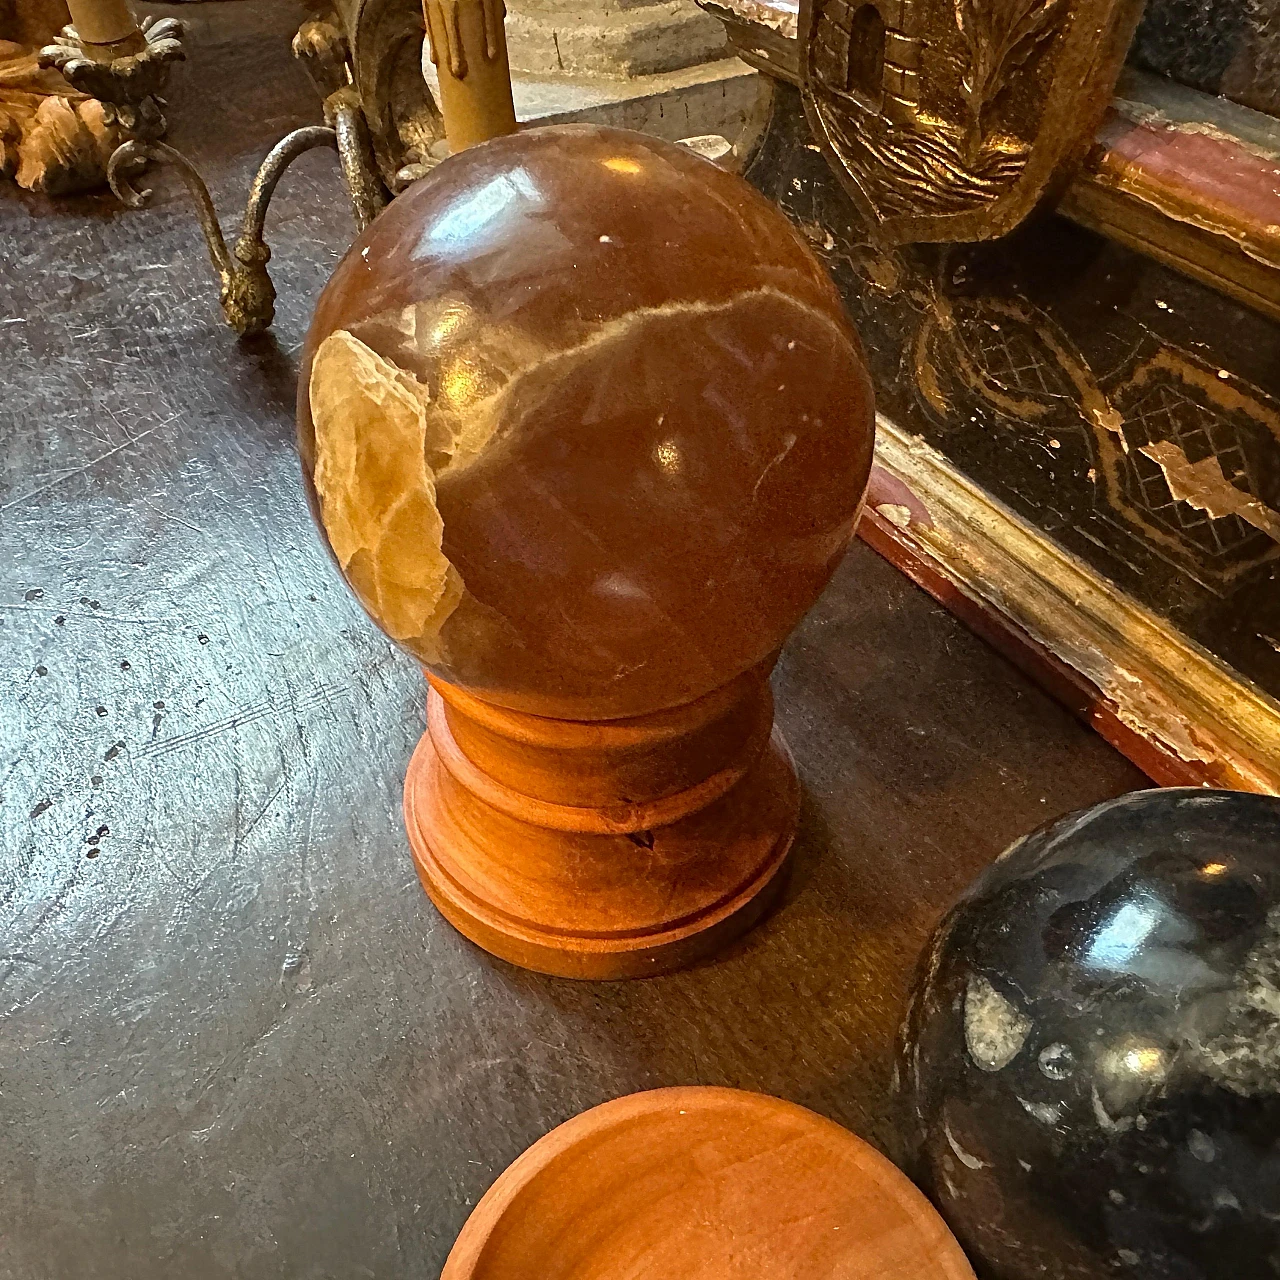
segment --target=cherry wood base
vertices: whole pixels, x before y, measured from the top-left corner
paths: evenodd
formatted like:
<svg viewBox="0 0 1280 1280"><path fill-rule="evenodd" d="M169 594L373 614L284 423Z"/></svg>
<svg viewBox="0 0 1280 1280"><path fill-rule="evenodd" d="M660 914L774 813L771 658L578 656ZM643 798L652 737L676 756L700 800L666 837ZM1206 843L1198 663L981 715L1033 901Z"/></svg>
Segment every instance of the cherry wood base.
<svg viewBox="0 0 1280 1280"><path fill-rule="evenodd" d="M715 1087L676 1087L625 1096L582 1113L541 1138L501 1174L475 1208L454 1245L440 1280L616 1280L620 1277L679 1277L683 1280L974 1280L964 1254L926 1198L887 1159L842 1127L798 1105L760 1094Z"/></svg>
<svg viewBox="0 0 1280 1280"><path fill-rule="evenodd" d="M503 709L431 677L427 729L408 767L404 801L407 831L418 872L433 902L459 931L490 953L524 967L564 977L599 979L642 977L678 968L710 953L753 926L779 891L798 816L799 786L788 750L772 724L773 708L767 679L771 661L689 705L626 720L583 722L554 720Z"/></svg>

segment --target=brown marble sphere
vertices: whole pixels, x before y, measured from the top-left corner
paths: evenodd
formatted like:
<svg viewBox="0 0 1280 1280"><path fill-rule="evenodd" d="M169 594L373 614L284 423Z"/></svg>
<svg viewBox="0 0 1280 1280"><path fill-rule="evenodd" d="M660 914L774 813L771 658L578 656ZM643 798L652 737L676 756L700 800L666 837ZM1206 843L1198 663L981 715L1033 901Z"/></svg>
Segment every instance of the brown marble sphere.
<svg viewBox="0 0 1280 1280"><path fill-rule="evenodd" d="M320 298L304 352L299 399L299 443L316 515L346 578L375 621L438 677L513 710L582 721L640 715L691 702L769 658L820 592L849 541L872 458L873 399L859 346L825 271L784 216L743 181L681 147L629 132L577 124L528 130L458 153L398 198L353 244Z"/></svg>

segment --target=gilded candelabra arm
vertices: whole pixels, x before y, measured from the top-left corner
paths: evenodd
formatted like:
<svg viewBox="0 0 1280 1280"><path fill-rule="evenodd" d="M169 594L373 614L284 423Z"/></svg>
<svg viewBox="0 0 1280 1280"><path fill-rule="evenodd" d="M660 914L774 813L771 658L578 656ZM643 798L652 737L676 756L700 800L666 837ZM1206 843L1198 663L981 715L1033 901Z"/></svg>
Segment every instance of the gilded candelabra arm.
<svg viewBox="0 0 1280 1280"><path fill-rule="evenodd" d="M292 54L303 65L322 101L351 81L349 43L337 16L331 13L323 17L310 19L301 25L292 42Z"/></svg>
<svg viewBox="0 0 1280 1280"><path fill-rule="evenodd" d="M389 194L381 178L364 105L352 78L350 46L339 19L331 13L304 22L296 33L292 45L293 54L302 64L323 102L325 122L335 130L340 163L348 186L358 227L361 231L385 205Z"/></svg>
<svg viewBox="0 0 1280 1280"><path fill-rule="evenodd" d="M233 271L232 261L223 236L214 206L206 185L192 164L181 152L164 143L129 140L114 151L108 164L108 178L112 191L128 208L140 208L147 203L152 193L150 188L139 190L132 185L131 177L141 171L147 161L168 162L174 165L190 191L215 268L221 276Z"/></svg>
<svg viewBox="0 0 1280 1280"><path fill-rule="evenodd" d="M380 172L366 111L352 77L349 45L341 23L333 15L304 22L294 41L294 49L324 98L325 125L296 129L275 145L262 163L250 187L241 231L229 248L204 180L185 155L159 141L164 126L154 93L163 86L170 62L183 57L180 22L144 20L145 49L103 64L86 59L73 29L65 29L58 45L45 49L44 56L78 86L138 117L128 130L132 137L112 154L106 172L113 191L129 208L144 204L151 193L134 185L147 160L175 165L190 193L220 287L220 300L226 321L241 337L262 332L273 322L276 293L267 268L271 253L263 235L266 212L279 178L297 155L324 145L337 151L358 228L362 231L385 205L390 195Z"/></svg>
<svg viewBox="0 0 1280 1280"><path fill-rule="evenodd" d="M131 185L130 176L144 160L174 164L192 197L220 288L220 300L227 323L240 337L262 333L274 319L275 290L266 267L271 254L263 236L265 213L275 188L286 167L298 156L319 146L340 147L336 130L325 126L309 126L292 131L272 148L260 167L251 185L242 226L233 249L229 251L207 186L188 158L172 147L153 141L131 140L115 150L108 165L108 179L115 194L130 208L145 203L151 191L138 191Z"/></svg>
<svg viewBox="0 0 1280 1280"><path fill-rule="evenodd" d="M334 132L339 160L348 189L358 230L362 231L387 204L388 192L380 176L366 118L354 86L346 85L329 95L324 104L325 119Z"/></svg>
<svg viewBox="0 0 1280 1280"><path fill-rule="evenodd" d="M242 229L236 245L236 256L240 257L241 246L247 243L261 247L264 262L270 257L263 236L264 221L269 202L284 171L299 155L318 147L326 146L337 150L338 143L335 131L331 127L318 125L299 128L288 134L275 145L261 164L250 187Z"/></svg>

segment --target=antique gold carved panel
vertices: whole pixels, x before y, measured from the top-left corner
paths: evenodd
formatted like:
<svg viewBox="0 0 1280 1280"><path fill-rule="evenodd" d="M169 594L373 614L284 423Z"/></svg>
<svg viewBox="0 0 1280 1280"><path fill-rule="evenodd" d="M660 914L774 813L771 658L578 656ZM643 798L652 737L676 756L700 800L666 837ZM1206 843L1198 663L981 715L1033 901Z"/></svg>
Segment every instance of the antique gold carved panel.
<svg viewBox="0 0 1280 1280"><path fill-rule="evenodd" d="M802 0L800 12L801 65L806 108L813 130L846 187L883 243L980 240L1002 235L1022 221L1084 155L1108 103L1143 0Z"/></svg>

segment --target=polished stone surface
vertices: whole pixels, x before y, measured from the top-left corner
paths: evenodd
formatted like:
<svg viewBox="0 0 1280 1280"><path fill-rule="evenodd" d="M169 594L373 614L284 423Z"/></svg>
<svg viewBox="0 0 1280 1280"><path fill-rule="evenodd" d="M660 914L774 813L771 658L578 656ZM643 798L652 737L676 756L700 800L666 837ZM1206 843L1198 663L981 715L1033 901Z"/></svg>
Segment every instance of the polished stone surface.
<svg viewBox="0 0 1280 1280"><path fill-rule="evenodd" d="M825 584L849 540L872 456L873 404L861 353L833 286L798 232L745 182L682 148L625 131L577 125L536 129L459 153L402 196L354 243L321 296L304 354L299 400L301 448L321 526L349 582L378 624L437 674L509 707L544 715L590 719L636 715L691 701L757 664L777 648Z"/></svg>
<svg viewBox="0 0 1280 1280"><path fill-rule="evenodd" d="M1147 1280L1264 1280L1280 1260L1280 798L1177 788L1135 793L1065 817L1019 842L981 876L940 926L923 964L900 1060L905 1161L933 1197L980 1271L999 1280L1091 1280L1127 1274Z"/></svg>

